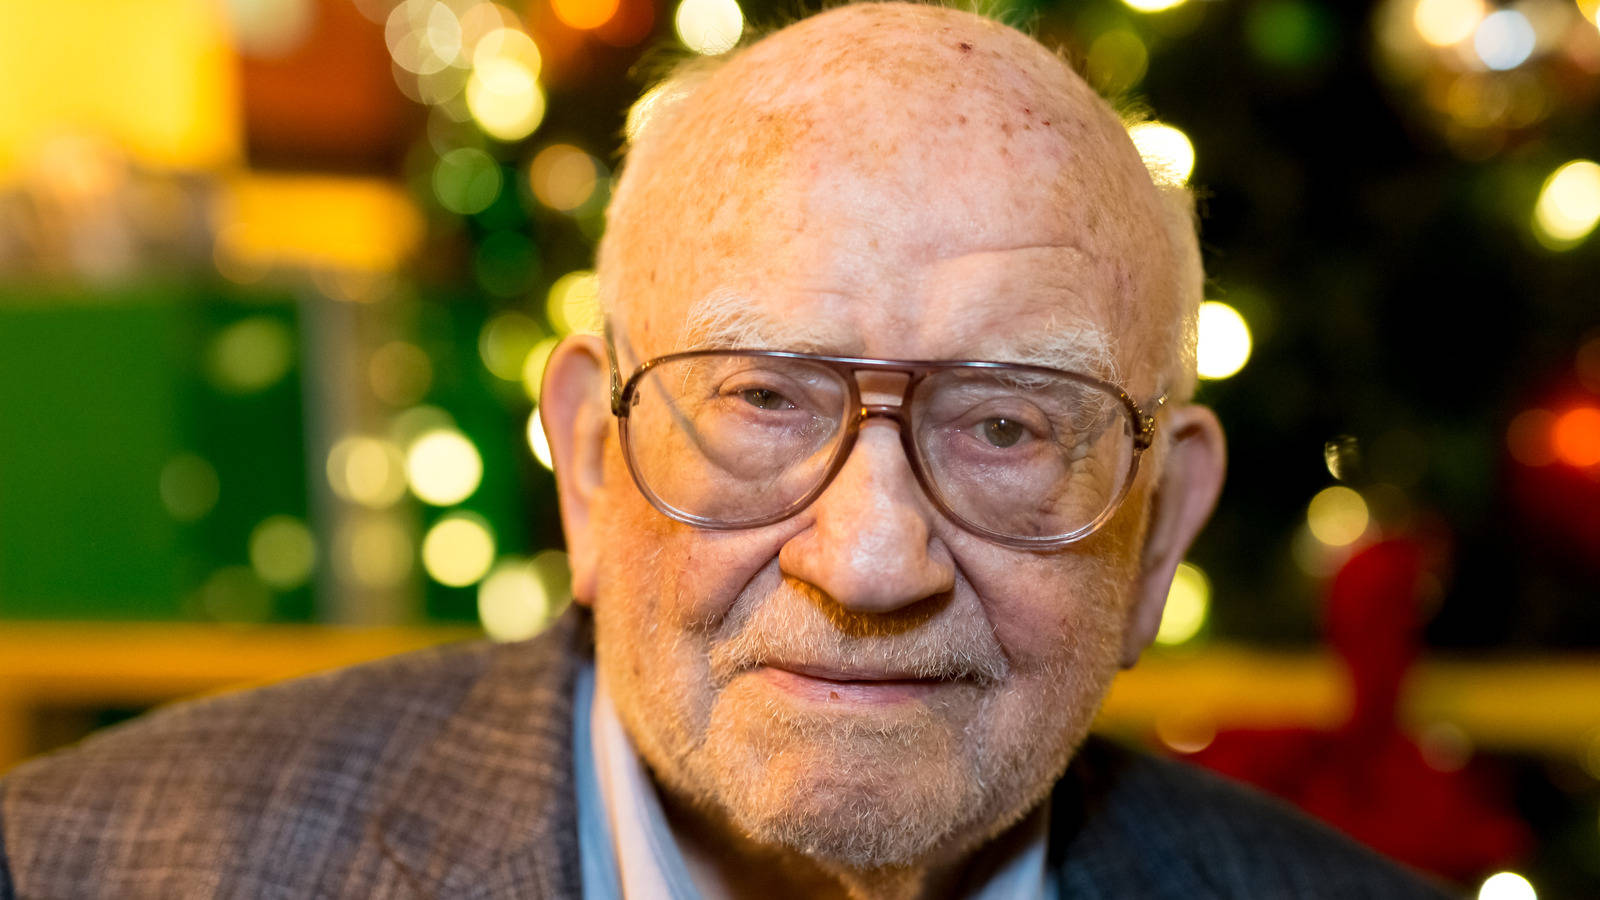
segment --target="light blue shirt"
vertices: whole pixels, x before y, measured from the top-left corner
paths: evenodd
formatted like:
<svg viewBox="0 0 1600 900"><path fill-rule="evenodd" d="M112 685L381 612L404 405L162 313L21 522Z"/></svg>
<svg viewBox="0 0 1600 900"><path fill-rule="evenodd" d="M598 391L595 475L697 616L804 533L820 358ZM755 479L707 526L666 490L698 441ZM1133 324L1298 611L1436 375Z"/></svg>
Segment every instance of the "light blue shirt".
<svg viewBox="0 0 1600 900"><path fill-rule="evenodd" d="M695 877L676 842L653 785L591 664L579 673L574 706L574 762L577 794L579 843L584 900L706 900L728 896L720 884L710 883L709 872ZM970 895L973 900L1041 900L1054 895L1045 866L1048 823L1045 808L1032 813L1024 830L1002 853L986 879Z"/></svg>

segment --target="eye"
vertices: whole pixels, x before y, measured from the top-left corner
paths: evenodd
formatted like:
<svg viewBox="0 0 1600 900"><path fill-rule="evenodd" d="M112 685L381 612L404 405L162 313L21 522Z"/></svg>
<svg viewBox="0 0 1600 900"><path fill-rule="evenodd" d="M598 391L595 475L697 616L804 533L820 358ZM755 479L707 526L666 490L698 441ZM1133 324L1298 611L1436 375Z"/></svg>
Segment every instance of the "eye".
<svg viewBox="0 0 1600 900"><path fill-rule="evenodd" d="M983 438L992 445L999 448L1008 448L1013 446L1024 437L1026 429L1021 423L1010 419L1002 418L991 418L981 421L980 427Z"/></svg>
<svg viewBox="0 0 1600 900"><path fill-rule="evenodd" d="M775 410L792 409L796 407L781 394L773 390L764 388L753 388L740 391L739 395L751 406L764 410Z"/></svg>

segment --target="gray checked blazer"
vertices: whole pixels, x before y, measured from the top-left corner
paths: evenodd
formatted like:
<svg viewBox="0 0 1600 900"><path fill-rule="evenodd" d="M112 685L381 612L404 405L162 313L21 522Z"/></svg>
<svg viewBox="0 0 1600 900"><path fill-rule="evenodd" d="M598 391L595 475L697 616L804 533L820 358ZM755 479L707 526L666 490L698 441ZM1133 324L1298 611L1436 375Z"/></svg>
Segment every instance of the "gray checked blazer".
<svg viewBox="0 0 1600 900"><path fill-rule="evenodd" d="M572 767L572 687L590 651L587 615L574 609L543 636L522 644L469 644L426 651L272 687L174 706L19 768L0 783L0 900L78 900L82 898L570 898L581 898ZM1445 896L1433 887L1283 807L1202 772L1091 740L1054 791L1049 861L1065 898L1400 898Z"/></svg>

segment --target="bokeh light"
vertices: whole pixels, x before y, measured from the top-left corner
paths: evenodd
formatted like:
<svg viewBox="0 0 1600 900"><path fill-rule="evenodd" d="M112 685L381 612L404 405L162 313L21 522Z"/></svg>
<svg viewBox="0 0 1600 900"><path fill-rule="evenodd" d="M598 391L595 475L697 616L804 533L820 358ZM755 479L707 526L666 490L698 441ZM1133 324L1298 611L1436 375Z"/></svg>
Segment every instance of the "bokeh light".
<svg viewBox="0 0 1600 900"><path fill-rule="evenodd" d="M1249 327L1241 314L1231 306L1218 301L1207 301L1200 306L1198 320L1197 370L1200 377L1207 379L1223 379L1236 374L1247 362L1253 349Z"/></svg>
<svg viewBox="0 0 1600 900"><path fill-rule="evenodd" d="M162 504L172 517L181 522L191 522L202 518L214 508L219 498L220 484L216 470L207 460L193 453L182 453L172 457L163 467L158 478L158 491Z"/></svg>
<svg viewBox="0 0 1600 900"><path fill-rule="evenodd" d="M1525 878L1517 873L1506 871L1489 876L1482 884L1477 895L1478 900L1537 900L1537 894L1531 883Z"/></svg>
<svg viewBox="0 0 1600 900"><path fill-rule="evenodd" d="M479 41L472 54L473 71L466 84L467 106L474 120L488 135L504 141L520 140L538 127L546 111L545 95L537 80L543 61L533 40L519 29L503 28L492 32Z"/></svg>
<svg viewBox="0 0 1600 900"><path fill-rule="evenodd" d="M385 23L385 40L395 64L407 71L417 75L433 74L457 62L463 52L461 24L454 11L448 4L431 0L405 0L393 8Z"/></svg>
<svg viewBox="0 0 1600 900"><path fill-rule="evenodd" d="M272 611L272 593L251 568L243 566L229 566L218 570L208 577L198 590L195 598L199 615L220 622L258 622L269 618Z"/></svg>
<svg viewBox="0 0 1600 900"><path fill-rule="evenodd" d="M1149 13L1170 10L1182 5L1187 0L1122 0L1128 7L1136 11Z"/></svg>
<svg viewBox="0 0 1600 900"><path fill-rule="evenodd" d="M309 528L298 518L277 514L262 521L252 530L248 540L248 555L252 569L264 584L281 591L293 590L305 584L313 571L316 554L315 540Z"/></svg>
<svg viewBox="0 0 1600 900"><path fill-rule="evenodd" d="M503 641L523 640L540 632L565 607L570 583L565 553L548 549L531 560L515 556L503 558L479 585L478 596L479 617L487 634L494 640Z"/></svg>
<svg viewBox="0 0 1600 900"><path fill-rule="evenodd" d="M470 496L478 487L482 476L482 460L474 444L464 435L452 429L439 429L423 434L410 444L406 454L406 474L413 493L420 499L432 505L443 506L458 503Z"/></svg>
<svg viewBox="0 0 1600 900"><path fill-rule="evenodd" d="M733 48L743 33L744 17L736 0L682 0L674 17L675 30L679 38L690 50L703 55L719 55Z"/></svg>
<svg viewBox="0 0 1600 900"><path fill-rule="evenodd" d="M518 382L522 380L524 362L535 345L546 336L538 322L526 315L516 312L506 312L494 316L486 322L479 335L479 351L486 368L497 377L507 381Z"/></svg>
<svg viewBox="0 0 1600 900"><path fill-rule="evenodd" d="M577 270L563 275L552 284L547 296L546 311L553 328L560 334L576 332L583 333L598 333L600 329L600 314L598 300L599 286L596 274L589 270Z"/></svg>
<svg viewBox="0 0 1600 900"><path fill-rule="evenodd" d="M355 518L341 527L335 542L335 561L337 569L344 578L368 589L391 589L404 584L411 574L415 552L411 533L391 514L370 513Z"/></svg>
<svg viewBox="0 0 1600 900"><path fill-rule="evenodd" d="M368 372L369 385L378 398L394 406L407 406L422 400L432 386L433 368L431 360L425 351L413 344L403 341L390 341L374 351L369 361Z"/></svg>
<svg viewBox="0 0 1600 900"><path fill-rule="evenodd" d="M1198 567L1184 561L1178 566L1173 579L1155 640L1159 644L1171 646L1187 642L1197 635L1207 619L1211 595L1211 586L1208 576Z"/></svg>
<svg viewBox="0 0 1600 900"><path fill-rule="evenodd" d="M1182 131L1167 124L1156 122L1143 122L1129 128L1130 136L1153 179L1160 183L1179 185L1185 184L1192 173L1195 162L1195 153L1192 143Z"/></svg>
<svg viewBox="0 0 1600 900"><path fill-rule="evenodd" d="M1346 546L1358 540L1365 532L1370 522L1370 515L1366 502L1358 492L1348 487L1340 485L1327 488L1315 495L1308 506L1307 523L1311 533L1321 543L1335 547Z"/></svg>
<svg viewBox="0 0 1600 900"><path fill-rule="evenodd" d="M365 436L348 436L336 442L329 452L326 467L329 484L336 496L372 509L388 508L400 500L406 490L405 459L399 447L391 441Z"/></svg>
<svg viewBox="0 0 1600 900"><path fill-rule="evenodd" d="M1561 461L1569 465L1582 468L1600 464L1600 408L1581 406L1561 414L1553 423L1550 443L1555 456Z"/></svg>
<svg viewBox="0 0 1600 900"><path fill-rule="evenodd" d="M1513 459L1526 466L1545 466L1555 462L1556 456L1551 439L1556 421L1556 414L1544 409L1530 409L1519 414L1510 421L1507 430L1507 447Z"/></svg>
<svg viewBox="0 0 1600 900"><path fill-rule="evenodd" d="M1446 47L1454 45L1471 37L1488 11L1481 0L1419 0L1413 14L1413 23L1420 37L1427 43L1437 47Z"/></svg>
<svg viewBox="0 0 1600 900"><path fill-rule="evenodd" d="M530 450L538 462L548 470L553 471L553 460L546 436L542 426L542 421L539 410L535 409L530 415L526 428L526 437Z"/></svg>
<svg viewBox="0 0 1600 900"><path fill-rule="evenodd" d="M502 188L503 178L499 164L484 151L469 147L460 147L442 155L433 169L432 184L435 196L441 206L450 211L463 215L471 215L482 211L492 204Z"/></svg>
<svg viewBox="0 0 1600 900"><path fill-rule="evenodd" d="M571 28L585 30L597 28L611 20L618 10L620 0L551 0L551 8L557 19Z"/></svg>
<svg viewBox="0 0 1600 900"><path fill-rule="evenodd" d="M1600 221L1600 165L1590 160L1575 160L1562 165L1546 179L1535 206L1534 217L1535 235L1550 249L1566 249L1576 245L1591 233Z"/></svg>
<svg viewBox="0 0 1600 900"><path fill-rule="evenodd" d="M495 551L495 538L488 522L478 515L470 512L454 512L443 517L428 530L422 542L421 554L424 569L431 578L445 586L464 587L475 583L484 578L493 563Z"/></svg>
<svg viewBox="0 0 1600 900"><path fill-rule="evenodd" d="M594 195L600 173L597 163L589 154L577 147L567 144L555 144L542 149L529 164L529 183L536 198L547 207L562 212L572 212L587 203Z"/></svg>
<svg viewBox="0 0 1600 900"><path fill-rule="evenodd" d="M272 317L256 316L233 323L219 331L207 348L204 367L212 383L223 391L238 394L253 393L269 387L281 380L292 367L295 355L293 335L287 325Z"/></svg>
<svg viewBox="0 0 1600 900"><path fill-rule="evenodd" d="M1478 25L1473 36L1473 46L1479 58L1487 68L1499 71L1509 70L1521 65L1529 59L1537 44L1537 36L1532 24L1522 12L1514 9L1502 9L1485 16Z"/></svg>
<svg viewBox="0 0 1600 900"><path fill-rule="evenodd" d="M1216 725L1210 718L1180 710L1176 710L1158 717L1155 723L1155 733L1158 740L1170 749L1181 754L1197 753L1210 745L1216 738Z"/></svg>
<svg viewBox="0 0 1600 900"><path fill-rule="evenodd" d="M1103 93L1114 95L1136 86L1147 73L1149 58L1148 50L1137 34L1126 28L1113 28L1096 37L1090 46L1085 62L1088 79Z"/></svg>
<svg viewBox="0 0 1600 900"><path fill-rule="evenodd" d="M525 392L530 400L536 403L539 401L544 373L550 357L560 340L554 336L540 341L530 350L524 361L522 371L522 380Z"/></svg>

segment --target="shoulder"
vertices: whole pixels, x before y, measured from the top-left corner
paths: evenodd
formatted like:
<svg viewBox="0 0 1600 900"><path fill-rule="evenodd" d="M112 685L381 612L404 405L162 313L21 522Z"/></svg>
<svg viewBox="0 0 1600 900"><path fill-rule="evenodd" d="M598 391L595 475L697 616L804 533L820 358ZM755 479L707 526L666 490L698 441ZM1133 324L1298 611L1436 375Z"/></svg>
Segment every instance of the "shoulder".
<svg viewBox="0 0 1600 900"><path fill-rule="evenodd" d="M1306 898L1440 898L1448 896L1437 887L1279 801L1243 785L1183 763L1150 757L1092 737L1080 751L1053 797L1052 860L1066 896L1192 897L1275 896ZM1057 822L1065 834L1057 840Z"/></svg>
<svg viewBox="0 0 1600 900"><path fill-rule="evenodd" d="M485 694L540 697L560 691L574 654L571 627L558 627L525 644L468 643L427 650L258 689L173 705L17 768L0 782L0 865L24 892L27 884L100 885L110 872L139 873L154 866L222 879L243 860L273 858L338 868L369 838L372 825L439 740L483 708ZM530 708L554 719L562 706L536 702Z"/></svg>

